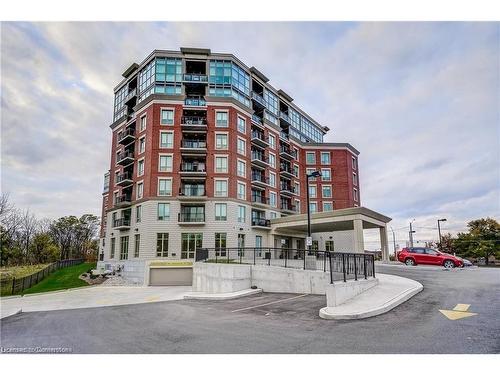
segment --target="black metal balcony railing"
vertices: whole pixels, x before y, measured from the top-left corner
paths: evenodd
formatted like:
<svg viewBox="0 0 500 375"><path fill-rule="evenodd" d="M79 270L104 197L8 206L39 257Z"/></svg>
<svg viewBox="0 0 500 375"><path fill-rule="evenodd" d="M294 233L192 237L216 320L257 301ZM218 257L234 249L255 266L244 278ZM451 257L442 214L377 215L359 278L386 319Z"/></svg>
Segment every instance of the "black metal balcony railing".
<svg viewBox="0 0 500 375"><path fill-rule="evenodd" d="M296 211L296 206L294 205L282 202L280 206L280 207L282 210L291 211Z"/></svg>
<svg viewBox="0 0 500 375"><path fill-rule="evenodd" d="M206 106L206 100L202 98L186 98L185 101L185 105L192 106Z"/></svg>
<svg viewBox="0 0 500 375"><path fill-rule="evenodd" d="M182 186L179 190L179 194L183 196L192 197L201 196L205 196L205 186L203 185L200 185L196 186Z"/></svg>
<svg viewBox="0 0 500 375"><path fill-rule="evenodd" d="M206 141L198 140L191 140L183 139L181 143L181 147L186 148L190 148L194 149L201 148L205 148L208 146L207 145Z"/></svg>
<svg viewBox="0 0 500 375"><path fill-rule="evenodd" d="M262 106L264 107L266 106L266 102L264 98L259 94L256 94L258 93L252 91L251 96L251 98Z"/></svg>
<svg viewBox="0 0 500 375"><path fill-rule="evenodd" d="M128 180L132 180L132 173L128 172L124 172L126 173L119 174L117 177L117 179L116 184L120 184Z"/></svg>
<svg viewBox="0 0 500 375"><path fill-rule="evenodd" d="M117 159L117 163L128 162L128 161L132 162L134 157L134 153L130 151L126 151L118 154ZM127 160L130 159L132 160Z"/></svg>
<svg viewBox="0 0 500 375"><path fill-rule="evenodd" d="M205 222L205 213L192 213L180 212L178 215L178 222Z"/></svg>
<svg viewBox="0 0 500 375"><path fill-rule="evenodd" d="M135 138L135 130L130 128L129 128L122 132L118 138L118 142L121 143L125 140L129 139L131 140Z"/></svg>
<svg viewBox="0 0 500 375"><path fill-rule="evenodd" d="M181 124L186 125L194 125L203 126L207 124L206 118L205 117L191 116L183 116L181 119Z"/></svg>
<svg viewBox="0 0 500 375"><path fill-rule="evenodd" d="M119 218L114 221L113 226L114 228L119 227L130 226L130 218Z"/></svg>
<svg viewBox="0 0 500 375"><path fill-rule="evenodd" d="M293 172L291 168L284 164L280 164L280 172L288 173L289 174L293 174Z"/></svg>
<svg viewBox="0 0 500 375"><path fill-rule="evenodd" d="M279 134L280 139L287 141L289 141L289 134L288 134L284 132L280 132L280 136Z"/></svg>
<svg viewBox="0 0 500 375"><path fill-rule="evenodd" d="M251 138L253 139L257 139L267 143L268 140L267 137L265 137L264 133L259 131L252 131L251 134Z"/></svg>
<svg viewBox="0 0 500 375"><path fill-rule="evenodd" d="M286 122L290 123L290 119L287 113L286 113L282 111L281 110L279 115L281 120L282 119L286 121Z"/></svg>
<svg viewBox="0 0 500 375"><path fill-rule="evenodd" d="M269 204L269 199L262 195L255 194L251 194L251 200L253 203L268 204Z"/></svg>
<svg viewBox="0 0 500 375"><path fill-rule="evenodd" d="M254 160L258 160L262 162L267 163L267 158L266 158L264 153L261 153L253 151L251 153L251 159Z"/></svg>
<svg viewBox="0 0 500 375"><path fill-rule="evenodd" d="M180 171L183 172L206 172L206 168L205 164L184 163L182 163L180 167Z"/></svg>
<svg viewBox="0 0 500 375"><path fill-rule="evenodd" d="M127 102L131 99L135 97L137 94L137 90L135 87L133 90L129 91L130 92L126 95L125 100L125 102Z"/></svg>
<svg viewBox="0 0 500 375"><path fill-rule="evenodd" d="M258 116L254 114L252 116L252 121L256 123L257 124L262 126L263 124L263 120Z"/></svg>
<svg viewBox="0 0 500 375"><path fill-rule="evenodd" d="M294 193L295 193L295 188L293 186L286 184L281 184L280 186L280 190L285 192Z"/></svg>
<svg viewBox="0 0 500 375"><path fill-rule="evenodd" d="M268 182L268 177L267 179L263 173L258 173L252 172L251 177L251 181L254 182L256 181L259 182L267 184Z"/></svg>
<svg viewBox="0 0 500 375"><path fill-rule="evenodd" d="M130 203L131 201L131 195L127 194L123 194L125 195L116 196L118 197L115 200L115 205L123 204L126 203Z"/></svg>
<svg viewBox="0 0 500 375"><path fill-rule="evenodd" d="M270 227L270 221L269 219L261 218L252 218L252 226Z"/></svg>
<svg viewBox="0 0 500 375"><path fill-rule="evenodd" d="M201 74L184 74L183 76L183 80L189 82L200 82L204 83L208 82L208 79L207 75Z"/></svg>

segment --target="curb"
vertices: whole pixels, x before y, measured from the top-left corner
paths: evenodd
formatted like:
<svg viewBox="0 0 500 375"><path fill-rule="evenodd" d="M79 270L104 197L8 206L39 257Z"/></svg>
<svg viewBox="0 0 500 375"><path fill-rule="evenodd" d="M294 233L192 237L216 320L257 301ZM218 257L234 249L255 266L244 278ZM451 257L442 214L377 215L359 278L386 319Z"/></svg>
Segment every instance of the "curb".
<svg viewBox="0 0 500 375"><path fill-rule="evenodd" d="M319 316L324 319L347 320L359 319L363 319L383 314L393 309L401 304L405 302L423 290L422 284L418 283L419 285L408 289L386 302L382 305L375 308L364 311L354 313L350 314L337 314L329 312L329 308L327 307L322 308L319 312Z"/></svg>
<svg viewBox="0 0 500 375"><path fill-rule="evenodd" d="M19 314L22 312L22 309L20 308L14 311L14 312L1 317L0 320L5 318Z"/></svg>
<svg viewBox="0 0 500 375"><path fill-rule="evenodd" d="M212 294L208 293L193 293L184 295L184 299L191 300L223 300L234 299L246 296L262 293L262 289L247 289L240 291L236 292L222 293L216 293Z"/></svg>

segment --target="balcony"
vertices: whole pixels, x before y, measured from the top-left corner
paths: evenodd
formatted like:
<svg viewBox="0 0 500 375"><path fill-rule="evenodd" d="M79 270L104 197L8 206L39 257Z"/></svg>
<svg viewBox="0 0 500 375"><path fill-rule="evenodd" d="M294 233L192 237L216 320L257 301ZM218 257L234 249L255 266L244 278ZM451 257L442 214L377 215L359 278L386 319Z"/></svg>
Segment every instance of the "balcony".
<svg viewBox="0 0 500 375"><path fill-rule="evenodd" d="M280 210L287 211L289 213L296 213L296 206L288 203L282 202L281 203L280 208L282 209Z"/></svg>
<svg viewBox="0 0 500 375"><path fill-rule="evenodd" d="M291 168L283 164L280 164L280 175L283 177L290 179L294 177L295 177L294 172Z"/></svg>
<svg viewBox="0 0 500 375"><path fill-rule="evenodd" d="M279 137L281 141L289 143L288 142L290 141L289 134L288 134L284 132L280 132L280 133Z"/></svg>
<svg viewBox="0 0 500 375"><path fill-rule="evenodd" d="M206 153L206 151L207 145L205 140L195 140L183 139L181 142L181 152L200 153Z"/></svg>
<svg viewBox="0 0 500 375"><path fill-rule="evenodd" d="M261 218L252 218L252 222L251 223L252 227L260 227L268 229L270 229L270 221L269 219Z"/></svg>
<svg viewBox="0 0 500 375"><path fill-rule="evenodd" d="M198 213L180 212L178 215L178 223L181 224L205 224L205 213Z"/></svg>
<svg viewBox="0 0 500 375"><path fill-rule="evenodd" d="M182 186L179 190L179 199L184 199L191 200L202 199L206 198L206 194L205 187L204 185L185 185L187 186Z"/></svg>
<svg viewBox="0 0 500 375"><path fill-rule="evenodd" d="M264 129L264 127L263 120L258 116L254 114L252 116L252 122L253 124L258 126Z"/></svg>
<svg viewBox="0 0 500 375"><path fill-rule="evenodd" d="M251 96L252 101L260 108L263 109L266 107L266 103L264 97L259 94L255 92L252 91Z"/></svg>
<svg viewBox="0 0 500 375"><path fill-rule="evenodd" d="M199 130L206 131L207 127L207 124L206 117L190 116L183 116L181 119L181 125L183 129Z"/></svg>
<svg viewBox="0 0 500 375"><path fill-rule="evenodd" d="M207 75L201 74L184 74L183 77L183 81L187 83L200 83L204 84L208 83L208 79Z"/></svg>
<svg viewBox="0 0 500 375"><path fill-rule="evenodd" d="M203 98L193 97L189 97L185 99L185 106L198 107L206 107L206 100Z"/></svg>
<svg viewBox="0 0 500 375"><path fill-rule="evenodd" d="M133 99L137 97L137 89L135 88L129 92L126 96L124 102L126 104L127 104Z"/></svg>
<svg viewBox="0 0 500 375"><path fill-rule="evenodd" d="M280 157L290 160L292 160L296 158L295 153L290 149L292 148L282 145L280 147Z"/></svg>
<svg viewBox="0 0 500 375"><path fill-rule="evenodd" d="M123 194L123 195L118 196L115 201L115 207L123 207L130 206L131 204L131 195L127 194Z"/></svg>
<svg viewBox="0 0 500 375"><path fill-rule="evenodd" d="M118 143L124 145L134 141L135 139L135 130L130 128L128 128L118 136Z"/></svg>
<svg viewBox="0 0 500 375"><path fill-rule="evenodd" d="M265 137L264 133L260 131L255 131L255 130L251 132L251 142L258 146L262 147L264 148L269 146L268 139L269 138Z"/></svg>
<svg viewBox="0 0 500 375"><path fill-rule="evenodd" d="M288 114L282 111L280 111L279 116L280 120L284 121L286 124L291 125L291 123L290 118Z"/></svg>
<svg viewBox="0 0 500 375"><path fill-rule="evenodd" d="M268 178L265 177L264 173L258 173L252 172L251 177L251 183L255 185L260 186L264 188L268 186Z"/></svg>
<svg viewBox="0 0 500 375"><path fill-rule="evenodd" d="M269 205L269 199L264 196L265 195L259 194L255 194L254 191L251 195L251 202L257 205Z"/></svg>
<svg viewBox="0 0 500 375"><path fill-rule="evenodd" d="M134 153L130 151L125 151L127 152L120 152L117 157L117 164L122 165L127 165L134 162Z"/></svg>
<svg viewBox="0 0 500 375"><path fill-rule="evenodd" d="M122 230L129 230L130 228L130 219L128 218L118 218L120 219L116 219L113 224L113 228L121 231Z"/></svg>
<svg viewBox="0 0 500 375"><path fill-rule="evenodd" d="M117 177L116 185L123 187L126 187L132 185L133 183L132 173L128 172L120 174Z"/></svg>
<svg viewBox="0 0 500 375"><path fill-rule="evenodd" d="M182 162L180 168L180 173L181 175L202 176L206 176L206 167L205 163L204 163Z"/></svg>
<svg viewBox="0 0 500 375"><path fill-rule="evenodd" d="M292 196L297 194L297 192L295 190L295 188L288 184L281 184L280 187L280 194L285 195Z"/></svg>
<svg viewBox="0 0 500 375"><path fill-rule="evenodd" d="M251 163L252 163L260 167L264 168L268 166L267 158L265 157L264 153L261 153L253 151L251 153Z"/></svg>

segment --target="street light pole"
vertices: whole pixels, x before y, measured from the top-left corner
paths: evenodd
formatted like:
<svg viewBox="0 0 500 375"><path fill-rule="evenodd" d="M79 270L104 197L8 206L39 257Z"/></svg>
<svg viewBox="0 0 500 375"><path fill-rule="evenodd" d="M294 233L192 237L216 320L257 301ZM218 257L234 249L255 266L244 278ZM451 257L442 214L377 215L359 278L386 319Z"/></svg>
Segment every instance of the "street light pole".
<svg viewBox="0 0 500 375"><path fill-rule="evenodd" d="M311 254L311 233L310 212L310 205L309 184L309 179L312 178L319 177L321 176L321 172L317 171L315 171L309 174L306 171L306 188L307 210L307 222L308 240L307 238L308 243L307 246L308 254ZM305 268L305 253L304 255L304 270Z"/></svg>
<svg viewBox="0 0 500 375"><path fill-rule="evenodd" d="M397 253L396 248L395 233L392 226L390 228L392 232L393 240L394 251L395 261L397 261Z"/></svg>
<svg viewBox="0 0 500 375"><path fill-rule="evenodd" d="M439 250L442 251L442 239L441 235L440 222L443 222L448 220L445 218L441 219L438 219L437 221L438 227L439 243Z"/></svg>
<svg viewBox="0 0 500 375"><path fill-rule="evenodd" d="M413 248L413 233L415 233L415 232L412 227L412 223L416 220L414 219L410 222L409 226L410 226L409 236L410 244L410 248Z"/></svg>

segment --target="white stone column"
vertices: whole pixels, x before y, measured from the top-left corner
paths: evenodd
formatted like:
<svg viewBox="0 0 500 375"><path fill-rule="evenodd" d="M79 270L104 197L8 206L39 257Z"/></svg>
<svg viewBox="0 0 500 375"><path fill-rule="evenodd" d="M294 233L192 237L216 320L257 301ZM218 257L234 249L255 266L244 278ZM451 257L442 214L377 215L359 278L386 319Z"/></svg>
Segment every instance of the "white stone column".
<svg viewBox="0 0 500 375"><path fill-rule="evenodd" d="M382 255L382 261L386 263L389 262L389 250L388 246L387 227L385 226L379 228L380 235L380 239Z"/></svg>
<svg viewBox="0 0 500 375"><path fill-rule="evenodd" d="M360 219L355 219L353 220L354 228L354 242L354 247L353 251L356 253L363 253L365 249L364 246L363 225L362 220Z"/></svg>

